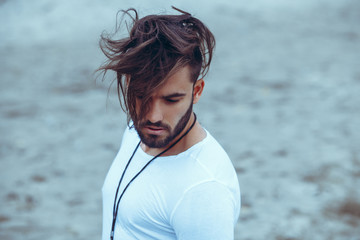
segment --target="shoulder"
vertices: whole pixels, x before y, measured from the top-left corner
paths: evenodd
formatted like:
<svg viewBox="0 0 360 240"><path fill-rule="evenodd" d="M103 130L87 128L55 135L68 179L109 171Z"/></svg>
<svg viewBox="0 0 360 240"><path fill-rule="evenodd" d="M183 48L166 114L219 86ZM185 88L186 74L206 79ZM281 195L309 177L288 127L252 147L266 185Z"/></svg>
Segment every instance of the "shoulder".
<svg viewBox="0 0 360 240"><path fill-rule="evenodd" d="M202 151L200 153L199 157L205 157L205 156L213 158L219 158L229 160L229 157L225 150L223 148L215 138L211 135L209 131L206 130L206 134L207 134L206 138L204 139L204 143L202 147Z"/></svg>
<svg viewBox="0 0 360 240"><path fill-rule="evenodd" d="M208 186L225 191L236 203L238 206L240 201L240 190L239 183L235 169L228 155L222 147L210 133L207 130L207 135L205 139L189 150L181 159L178 169L181 172L186 173L187 178L183 181L187 186L187 191L190 192L202 189L202 187L208 187Z"/></svg>
<svg viewBox="0 0 360 240"><path fill-rule="evenodd" d="M171 216L171 223L176 231L176 235L181 239L233 239L233 230L237 220L239 212L239 206L237 201L226 185L216 181L207 181L196 185L186 191L182 198L178 203Z"/></svg>
<svg viewBox="0 0 360 240"><path fill-rule="evenodd" d="M233 181L236 176L236 173L233 165L227 153L214 137L207 131L207 136L204 140L202 146L198 150L193 152L192 156L198 163L200 165L206 170L211 177L220 181L221 182L229 182Z"/></svg>
<svg viewBox="0 0 360 240"><path fill-rule="evenodd" d="M138 136L137 132L133 126L131 122L129 126L126 126L125 130L124 131L124 138L132 137L136 137Z"/></svg>
<svg viewBox="0 0 360 240"><path fill-rule="evenodd" d="M121 145L126 145L131 144L135 142L137 143L139 140L139 138L137 132L134 127L133 128L131 123L130 126L126 126L125 131L124 129Z"/></svg>
<svg viewBox="0 0 360 240"><path fill-rule="evenodd" d="M236 188L238 185L237 175L234 167L228 155L222 147L206 129L206 137L200 142L181 154L178 155L178 166L187 176L191 176L198 181L209 180L215 180L222 183L232 188Z"/></svg>

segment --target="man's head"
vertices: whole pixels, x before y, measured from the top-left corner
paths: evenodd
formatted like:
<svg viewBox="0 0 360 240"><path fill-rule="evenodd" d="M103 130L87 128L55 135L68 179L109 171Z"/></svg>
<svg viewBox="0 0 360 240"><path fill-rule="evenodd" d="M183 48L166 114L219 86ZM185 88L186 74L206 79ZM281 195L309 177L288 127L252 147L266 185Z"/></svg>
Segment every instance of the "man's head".
<svg viewBox="0 0 360 240"><path fill-rule="evenodd" d="M133 123L143 143L152 148L162 148L166 146L179 135L188 123L193 111L193 105L199 100L204 86L204 82L202 79L198 80L195 84L191 82L191 69L189 66L185 66L169 77L151 96L147 103L148 109L143 119ZM136 113L139 114L144 100L141 97L136 100Z"/></svg>
<svg viewBox="0 0 360 240"><path fill-rule="evenodd" d="M136 128L151 123L153 127L160 123L169 124L169 126L163 125L165 130L168 126L175 135L176 126L181 127L181 120L187 122L192 111L193 97L196 86L204 86L203 80L198 80L199 76L203 77L207 73L212 57L215 41L214 37L207 27L199 20L180 10L181 15L150 15L139 19L136 10L130 9L125 11L123 16L130 16L132 20L128 37L119 40L115 40L108 37L102 36L100 44L102 50L109 60L98 70L112 70L116 72L119 98L123 108L128 117L128 121L132 120ZM182 117L175 122L167 122L165 118L160 122L149 119L149 115L153 110L156 96L166 99L168 93L173 94L183 93L177 89L170 91L163 90L182 83L190 84L190 88L186 90L186 97L182 96L187 102L186 111L176 113L182 113ZM171 109L177 109L174 105ZM162 145L158 143L154 145Z"/></svg>

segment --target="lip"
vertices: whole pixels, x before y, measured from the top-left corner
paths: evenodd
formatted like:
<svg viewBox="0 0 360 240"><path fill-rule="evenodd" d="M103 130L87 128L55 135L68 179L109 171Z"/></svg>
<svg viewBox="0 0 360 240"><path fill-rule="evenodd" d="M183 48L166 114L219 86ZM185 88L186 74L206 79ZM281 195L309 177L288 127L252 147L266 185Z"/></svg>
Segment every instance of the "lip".
<svg viewBox="0 0 360 240"><path fill-rule="evenodd" d="M152 135L160 135L164 133L165 131L165 129L163 128L148 126L149 127L144 127L145 134L146 133Z"/></svg>

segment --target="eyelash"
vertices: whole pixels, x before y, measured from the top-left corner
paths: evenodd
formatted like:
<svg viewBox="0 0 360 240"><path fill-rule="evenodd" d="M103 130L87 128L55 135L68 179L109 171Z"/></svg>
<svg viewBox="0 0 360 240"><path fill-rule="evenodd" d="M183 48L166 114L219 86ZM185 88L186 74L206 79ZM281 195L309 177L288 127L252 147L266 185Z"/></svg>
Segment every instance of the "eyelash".
<svg viewBox="0 0 360 240"><path fill-rule="evenodd" d="M169 98L170 99L163 99L169 104L174 104L180 101L179 99L174 100ZM141 101L142 101L143 97L141 96L136 96L137 99Z"/></svg>
<svg viewBox="0 0 360 240"><path fill-rule="evenodd" d="M167 102L170 103L175 103L179 101L179 100L166 99Z"/></svg>

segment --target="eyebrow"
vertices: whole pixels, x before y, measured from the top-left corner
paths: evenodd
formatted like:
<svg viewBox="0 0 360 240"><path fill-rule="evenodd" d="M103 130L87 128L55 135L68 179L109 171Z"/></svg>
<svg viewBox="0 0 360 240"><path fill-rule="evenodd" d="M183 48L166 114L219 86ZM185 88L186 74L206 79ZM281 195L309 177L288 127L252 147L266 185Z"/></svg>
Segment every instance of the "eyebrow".
<svg viewBox="0 0 360 240"><path fill-rule="evenodd" d="M173 94L162 96L162 98L167 99L171 98L182 97L186 95L185 93L173 93Z"/></svg>

